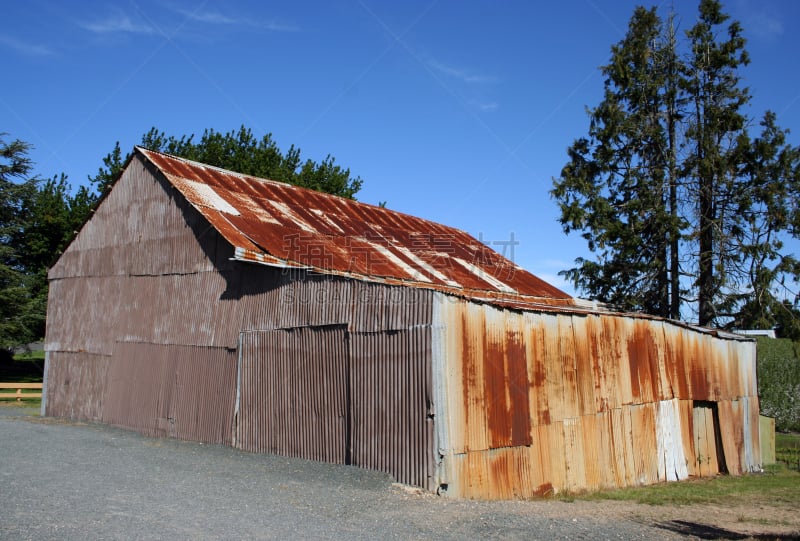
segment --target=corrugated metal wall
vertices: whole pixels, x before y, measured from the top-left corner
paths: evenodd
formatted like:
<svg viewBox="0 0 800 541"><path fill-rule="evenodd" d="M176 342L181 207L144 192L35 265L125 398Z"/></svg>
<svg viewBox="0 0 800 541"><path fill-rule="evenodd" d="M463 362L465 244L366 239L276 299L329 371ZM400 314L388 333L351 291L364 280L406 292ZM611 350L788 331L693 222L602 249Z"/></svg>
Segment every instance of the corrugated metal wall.
<svg viewBox="0 0 800 541"><path fill-rule="evenodd" d="M389 473L401 482L430 489L435 488L435 476L431 358L431 329L426 326L406 330L377 333L357 333L350 336L350 387L352 422L351 446L352 452L352 464Z"/></svg>
<svg viewBox="0 0 800 541"><path fill-rule="evenodd" d="M346 329L344 326L304 327L242 333L240 395L237 411L238 418L237 447L254 452L265 452L342 464L349 463L348 435L349 431L348 397L349 393Z"/></svg>
<svg viewBox="0 0 800 541"><path fill-rule="evenodd" d="M101 420L106 423L132 429L150 436L175 438L213 443L230 444L232 439L237 359L236 351L223 348L120 342L116 346L108 369Z"/></svg>
<svg viewBox="0 0 800 541"><path fill-rule="evenodd" d="M446 483L448 495L485 498L527 497L562 490L579 490L653 483L710 473L697 463L705 457L695 435L696 400L715 404L719 444L731 474L752 470L760 465L757 428L758 405L755 381L755 350L752 341L722 339L660 320L607 315L520 313L437 295L434 311L434 346L435 401L448 422L436 424L442 462L439 483Z"/></svg>
<svg viewBox="0 0 800 541"><path fill-rule="evenodd" d="M48 355L48 361L46 365L47 374L45 378L47 382L45 414L51 416L97 421L101 418L105 393L106 378L111 356L80 352L72 352L50 351Z"/></svg>
<svg viewBox="0 0 800 541"><path fill-rule="evenodd" d="M434 475L430 381L431 292L231 262L232 250L198 213L136 157L126 173L50 273L50 297L46 348L49 352L46 414L101 421L153 435L232 444L251 451L272 452L367 467L389 472L402 481L428 487ZM242 341L238 433L235 418L239 337Z"/></svg>
<svg viewBox="0 0 800 541"><path fill-rule="evenodd" d="M434 475L433 446L433 417L431 411L430 329L426 327L373 333L349 333L344 326L323 326L242 332L240 395L237 411L238 421L237 446L248 451L272 453L364 467L390 473L400 482L431 488Z"/></svg>

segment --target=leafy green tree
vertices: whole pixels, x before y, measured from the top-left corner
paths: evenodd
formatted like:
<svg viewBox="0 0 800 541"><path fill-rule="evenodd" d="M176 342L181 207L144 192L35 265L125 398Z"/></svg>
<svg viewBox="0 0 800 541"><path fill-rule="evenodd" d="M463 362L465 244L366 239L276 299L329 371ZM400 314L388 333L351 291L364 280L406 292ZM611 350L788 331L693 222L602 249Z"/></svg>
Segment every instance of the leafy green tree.
<svg viewBox="0 0 800 541"><path fill-rule="evenodd" d="M44 181L31 175L32 164L28 156L30 145L18 140L6 143L0 133L0 348L6 350L44 337L47 296L47 269L67 244L88 215L95 199L84 187L71 196L67 177L63 174Z"/></svg>
<svg viewBox="0 0 800 541"><path fill-rule="evenodd" d="M737 291L745 291L745 294L731 293L730 298L741 307L733 317L733 327L774 328L784 337L800 339L800 316L784 297L797 295L785 284L800 275L800 262L793 253L787 252L784 241L786 231L797 233L797 225L800 221L800 209L797 204L800 199L800 148L785 144L788 132L777 127L775 114L768 111L761 122L762 135L747 143L748 154L743 168L742 181L737 185L736 202L737 227L732 235L737 256L730 275L736 279Z"/></svg>
<svg viewBox="0 0 800 541"><path fill-rule="evenodd" d="M613 47L609 64L601 68L605 81L604 99L598 107L589 111L590 121L589 136L575 141L568 151L570 159L551 193L561 207L561 222L566 232L581 229L591 251L598 255L598 261L577 259L578 266L563 273L580 288L624 310L640 310L668 317L676 317L679 311L677 245L681 221L677 215L677 206L674 126L678 115L677 58L672 24L665 27L654 9L638 8L634 11L625 39Z"/></svg>
<svg viewBox="0 0 800 541"><path fill-rule="evenodd" d="M775 322L775 330L777 338L784 338L789 339L795 342L800 342L800 311L787 300L783 300L773 311Z"/></svg>
<svg viewBox="0 0 800 541"><path fill-rule="evenodd" d="M25 227L25 218L36 192L36 180L28 177L31 167L31 162L28 156L30 145L17 139L7 143L4 138L5 134L0 134L0 348L6 350L37 337L37 331L41 322L35 309L35 300L30 293L31 277L27 270L25 252L17 247L16 243Z"/></svg>
<svg viewBox="0 0 800 541"><path fill-rule="evenodd" d="M683 87L691 104L691 115L687 123L687 145L689 153L684 163L688 192L697 203L697 220L691 237L697 239L698 257L695 284L697 293L698 319L700 325L710 325L721 317L729 317L736 308L734 297L725 295L732 278L727 275L740 258L734 238L740 223L736 213L738 192L741 184L740 170L745 162L748 144L745 128L747 120L742 109L750 100L748 89L740 87L737 69L749 63L739 22L732 22L723 33L721 27L729 18L717 0L702 0L699 7L699 21L687 32L690 48L689 58L684 67Z"/></svg>
<svg viewBox="0 0 800 541"><path fill-rule="evenodd" d="M352 199L361 187L363 181L358 177L351 177L349 169L342 169L330 155L318 163L311 160L301 161L300 150L292 145L284 155L269 134L258 140L251 131L243 126L238 130L223 134L212 129L205 130L199 141L195 142L195 135L177 137L168 135L154 128L143 135L141 143L143 147L245 174L285 182ZM104 165L90 181L95 184L101 194L108 190L119 175L130 156L123 158L118 142L112 151L103 160Z"/></svg>
<svg viewBox="0 0 800 541"><path fill-rule="evenodd" d="M800 151L786 143L786 132L778 127L774 113L765 114L761 136L751 140L748 129L753 122L744 112L751 96L741 85L738 69L749 61L740 23L729 23L718 0L700 0L698 22L686 32L685 53L681 54L671 15L665 23L654 9L635 8L625 38L611 49L611 62L603 68L605 91L601 104L590 111L589 136L577 139L568 150L569 159L550 193L562 209L560 221L565 232L581 231L596 259L576 259L577 267L562 272L585 294L623 309L631 309L674 318L693 310L701 325L770 328L788 314L782 301L791 293L787 287L800 277L800 264L784 250L783 238L800 233L798 210Z"/></svg>

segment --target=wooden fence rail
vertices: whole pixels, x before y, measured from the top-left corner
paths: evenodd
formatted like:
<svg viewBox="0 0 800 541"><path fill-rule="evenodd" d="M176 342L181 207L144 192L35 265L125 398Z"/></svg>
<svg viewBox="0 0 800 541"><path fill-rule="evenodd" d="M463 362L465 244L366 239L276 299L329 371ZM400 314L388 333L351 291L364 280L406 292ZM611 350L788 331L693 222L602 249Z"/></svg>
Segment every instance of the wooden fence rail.
<svg viewBox="0 0 800 541"><path fill-rule="evenodd" d="M16 398L17 402L23 399L36 398L42 398L42 392L29 392L23 393L22 389L36 389L41 391L43 387L43 383L6 383L0 382L0 390L5 389L13 389L17 392L0 392L0 399L5 398Z"/></svg>

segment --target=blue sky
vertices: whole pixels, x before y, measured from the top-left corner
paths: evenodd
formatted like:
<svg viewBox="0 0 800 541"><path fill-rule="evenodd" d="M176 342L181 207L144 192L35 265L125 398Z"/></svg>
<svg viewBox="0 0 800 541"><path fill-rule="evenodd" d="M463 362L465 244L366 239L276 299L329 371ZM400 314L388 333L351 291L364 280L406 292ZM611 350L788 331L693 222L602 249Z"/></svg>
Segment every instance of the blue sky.
<svg viewBox="0 0 800 541"><path fill-rule="evenodd" d="M566 0L555 2L376 1L308 2L200 2L190 1L4 2L0 24L0 54L3 77L0 86L0 131L34 144L35 172L44 177L65 172L73 185L85 183L117 140L127 152L152 125L170 134L200 134L206 127L225 132L245 124L259 136L270 133L282 149L299 145L305 158L320 160L329 154L365 181L357 199L370 203L387 201L390 208L458 227L489 243L506 241L513 234L519 245L505 255L555 285L573 292L556 274L587 253L578 235L564 236L557 221L558 211L548 192L566 160L566 147L588 129L585 107L597 105L602 95L602 79L597 68L608 61L610 46L622 39L636 1ZM792 0L730 0L725 10L743 24L752 64L741 72L755 99L749 112L757 119L767 107L777 112L780 125L793 131L792 144L800 142L800 3ZM689 28L696 18L697 2L674 0L681 32Z"/></svg>

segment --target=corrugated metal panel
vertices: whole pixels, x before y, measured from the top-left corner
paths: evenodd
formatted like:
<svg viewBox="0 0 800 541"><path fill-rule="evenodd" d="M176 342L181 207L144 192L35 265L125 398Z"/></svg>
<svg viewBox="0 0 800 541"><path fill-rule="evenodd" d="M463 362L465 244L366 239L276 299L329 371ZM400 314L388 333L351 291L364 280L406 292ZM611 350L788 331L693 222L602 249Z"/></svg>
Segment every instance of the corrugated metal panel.
<svg viewBox="0 0 800 541"><path fill-rule="evenodd" d="M548 423L561 422L566 416L564 401L564 384L563 365L560 350L561 338L559 334L559 317L554 315L545 315L539 320L535 321L534 328L538 327L543 339L544 350L540 352L534 352L532 358L542 359L544 366L544 386L535 390L546 396L547 409L539 414L540 417L546 417Z"/></svg>
<svg viewBox="0 0 800 541"><path fill-rule="evenodd" d="M451 320L452 326L446 325L448 330L445 348L459 361L448 366L451 376L447 385L457 389L463 389L462 400L457 407L450 408L448 415L456 427L465 427L464 431L457 429L450 431L448 438L451 446L458 452L531 444L531 406L529 402L529 389L532 379L542 376L529 374L526 359L528 355L526 340L522 333L522 327L507 328L501 319L493 319L494 314L485 311L478 305L462 305L465 312ZM481 318L486 332L471 333L465 328L467 320Z"/></svg>
<svg viewBox="0 0 800 541"><path fill-rule="evenodd" d="M566 484L564 488L570 491L577 491L588 488L586 479L585 462L585 455L583 445L583 429L581 416L563 419L564 441L564 457L566 468Z"/></svg>
<svg viewBox="0 0 800 541"><path fill-rule="evenodd" d="M722 447L725 455L725 463L729 472L734 475L746 472L756 471L762 462L760 447L758 417L758 397L743 397L735 400L723 400L718 403L720 426L725 428L721 432Z"/></svg>
<svg viewBox="0 0 800 541"><path fill-rule="evenodd" d="M603 420L602 416L595 413L583 415L579 418L582 430L581 435L582 456L583 460L584 482L583 487L590 490L609 485L604 479L606 472L613 469L610 462L606 460L606 453L605 442L600 429Z"/></svg>
<svg viewBox="0 0 800 541"><path fill-rule="evenodd" d="M431 332L429 326L395 332L348 334L343 326L310 327L242 333L241 401L238 410L237 446L247 451L268 452L336 463L355 465L390 473L400 482L431 488L434 479L433 432L433 407L431 395Z"/></svg>
<svg viewBox="0 0 800 541"><path fill-rule="evenodd" d="M534 276L462 231L416 217L290 185L243 175L136 147L136 154L143 157L160 170L168 181L236 248L236 258L274 265L310 267L321 272L338 274L370 280L389 280L411 286L452 291L477 298L492 297L535 301L547 304L570 306L574 303L568 295Z"/></svg>
<svg viewBox="0 0 800 541"><path fill-rule="evenodd" d="M694 444L695 454L694 459L697 475L704 476L713 476L720 472L718 449L717 434L718 430L714 413L712 408L707 406L696 406L693 408Z"/></svg>
<svg viewBox="0 0 800 541"><path fill-rule="evenodd" d="M223 348L176 346L141 343L117 343L108 372L102 416L103 422L137 431L150 436L165 436L212 443L230 444L232 434L236 370L236 352Z"/></svg>
<svg viewBox="0 0 800 541"><path fill-rule="evenodd" d="M658 405L656 431L658 466L659 481L676 481L688 478L687 461L682 440L683 432L681 426L681 414L678 399L661 401Z"/></svg>
<svg viewBox="0 0 800 541"><path fill-rule="evenodd" d="M288 271L252 265L243 267L237 280L239 291L235 298L241 313L240 319L236 321L239 329L251 329L264 330L308 326L320 326L346 323L350 318L354 284L348 280L337 277L308 274L304 271Z"/></svg>
<svg viewBox="0 0 800 541"><path fill-rule="evenodd" d="M598 447L595 455L587 455L587 459L598 472L598 487L612 487L621 486L619 480L622 475L620 471L625 464L624 457L620 466L617 462L617 446L621 447L620 455L624 456L625 439L617 441L615 437L612 411L605 410L595 415L595 431L593 435L596 439ZM593 456L599 457L597 461L593 460Z"/></svg>
<svg viewBox="0 0 800 541"><path fill-rule="evenodd" d="M719 405L719 425L729 433L720 441L740 465L734 473L758 464L752 415L755 387L751 377L755 364L752 343L725 339L665 321L608 314L544 313L521 313L440 296L434 302L434 327L443 329L438 345L443 368L435 373L436 401L445 401L449 425L439 438L443 459L440 482L448 483L448 495L497 499L511 494L637 485L709 474L713 466L695 464L711 444L716 447L714 412L698 420L694 400ZM528 466L514 466L511 449L534 447ZM710 445L697 439L698 430L711 430ZM528 432L525 438L514 438L515 429ZM528 421L514 418L523 411ZM475 479L458 479L458 475L469 475ZM490 457L505 456L498 462Z"/></svg>
<svg viewBox="0 0 800 541"><path fill-rule="evenodd" d="M106 378L110 357L84 352L49 352L47 365L46 416L62 417L78 420L99 420L102 413Z"/></svg>
<svg viewBox="0 0 800 541"><path fill-rule="evenodd" d="M348 357L345 328L341 326L284 329L271 331L242 333L241 349L240 400L238 407L238 424L236 444L241 449L256 452L266 452L342 464L350 462L348 445L349 419L348 402L349 398Z"/></svg>
<svg viewBox="0 0 800 541"><path fill-rule="evenodd" d="M55 300L49 303L46 348L51 351L74 351L85 350L110 355L116 341L135 341L166 344L201 345L224 347L235 347L238 334L241 307L234 298L225 298L226 278L212 271L186 275L84 277L54 280L50 282L50 298Z"/></svg>
<svg viewBox="0 0 800 541"><path fill-rule="evenodd" d="M614 486L631 486L637 484L638 480L636 476L635 455L642 451L634 448L634 442L632 438L632 422L630 412L630 407L624 407L611 410L612 435L612 439L614 447L615 467L615 480L618 484Z"/></svg>
<svg viewBox="0 0 800 541"><path fill-rule="evenodd" d="M633 405L629 407L631 422L631 433L634 461L636 483L641 485L654 483L658 481L658 457L656 453L657 448L656 433L656 404L649 403Z"/></svg>
<svg viewBox="0 0 800 541"><path fill-rule="evenodd" d="M741 398L745 406L744 440L745 444L745 461L743 466L748 472L760 471L764 463L764 458L760 441L760 404L758 396L746 396Z"/></svg>
<svg viewBox="0 0 800 541"><path fill-rule="evenodd" d="M678 405L680 418L681 440L683 451L686 461L687 474L690 476L700 476L699 465L697 459L695 430L693 401L689 400L678 400Z"/></svg>
<svg viewBox="0 0 800 541"><path fill-rule="evenodd" d="M611 403L611 407L616 408L631 404L635 401L630 368L628 340L627 334L628 326L623 318L611 318L602 318L602 335L606 347L602 349L606 356L603 360L614 375L613 379L616 390L615 396L617 400Z"/></svg>
<svg viewBox="0 0 800 541"><path fill-rule="evenodd" d="M350 335L350 372L352 424L352 464L391 473L399 482L434 489L435 465L433 451L434 418L431 382L431 329L427 326L404 331Z"/></svg>
<svg viewBox="0 0 800 541"><path fill-rule="evenodd" d="M648 321L625 321L633 326L632 333L628 334L628 358L634 403L651 403L661 398L658 387L658 354L651 326Z"/></svg>
<svg viewBox="0 0 800 541"><path fill-rule="evenodd" d="M587 327L593 323L588 318L573 318L573 329L575 345L575 352L574 363L579 415L592 415L602 409L596 396L596 387L598 391L602 380L599 376L599 365L592 360L598 358L593 351L593 346L598 347Z"/></svg>
<svg viewBox="0 0 800 541"><path fill-rule="evenodd" d="M349 318L349 329L354 332L372 332L388 330L399 330L411 328L420 325L430 325L432 321L432 299L434 294L430 291L411 288L387 286L365 282L350 281L353 287L352 298L352 312Z"/></svg>
<svg viewBox="0 0 800 541"><path fill-rule="evenodd" d="M213 229L209 232L206 220L167 183L153 175L152 166L136 155L124 173L124 180L116 184L48 274L50 279L79 276L148 275L166 273L187 273L220 269L231 265L226 259L233 256L233 249Z"/></svg>

